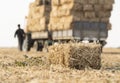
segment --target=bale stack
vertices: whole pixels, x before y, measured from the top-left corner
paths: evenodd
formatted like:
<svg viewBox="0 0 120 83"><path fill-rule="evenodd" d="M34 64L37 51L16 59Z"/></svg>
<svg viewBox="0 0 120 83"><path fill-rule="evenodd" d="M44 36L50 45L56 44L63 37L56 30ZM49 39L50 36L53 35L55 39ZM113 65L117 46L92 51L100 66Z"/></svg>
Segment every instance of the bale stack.
<svg viewBox="0 0 120 83"><path fill-rule="evenodd" d="M110 26L109 19L111 15L112 5L113 7L114 0L52 0L52 9L50 18L50 22L48 26L49 26L49 30L54 30L52 31L59 30L63 30L73 28L72 25L73 22L78 21L83 21L98 22L104 22L108 24L108 26ZM107 28L110 29L110 27Z"/></svg>
<svg viewBox="0 0 120 83"><path fill-rule="evenodd" d="M31 3L29 7L29 13L27 19L27 32L41 31L45 31L47 27L46 27L48 24L49 23L45 21L50 20L48 19L49 17L50 8L49 7L45 7L44 3L42 1L44 0L35 0L35 2Z"/></svg>
<svg viewBox="0 0 120 83"><path fill-rule="evenodd" d="M67 67L80 69L84 69L86 67L90 67L94 69L100 69L101 65L101 45L92 43L86 43L88 44L82 43L71 43L69 44L62 44L54 45L48 48L49 54L48 58L51 65L52 64L58 64L63 65Z"/></svg>

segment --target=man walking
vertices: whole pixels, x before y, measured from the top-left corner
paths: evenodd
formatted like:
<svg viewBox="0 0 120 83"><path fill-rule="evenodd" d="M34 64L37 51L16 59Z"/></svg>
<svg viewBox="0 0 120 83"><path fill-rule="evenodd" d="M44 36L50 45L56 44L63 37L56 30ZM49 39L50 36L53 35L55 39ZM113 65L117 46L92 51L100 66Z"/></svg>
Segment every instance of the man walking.
<svg viewBox="0 0 120 83"><path fill-rule="evenodd" d="M20 51L22 51L23 42L25 37L25 33L23 29L20 28L20 24L18 24L18 28L15 33L14 36L15 38L17 34L18 40L18 46Z"/></svg>

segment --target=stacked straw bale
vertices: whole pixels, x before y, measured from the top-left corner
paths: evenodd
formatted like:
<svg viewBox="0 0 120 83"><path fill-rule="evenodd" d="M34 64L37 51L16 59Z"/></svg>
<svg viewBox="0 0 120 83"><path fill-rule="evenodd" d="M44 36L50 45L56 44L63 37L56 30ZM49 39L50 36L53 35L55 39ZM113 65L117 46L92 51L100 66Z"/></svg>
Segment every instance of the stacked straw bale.
<svg viewBox="0 0 120 83"><path fill-rule="evenodd" d="M48 26L49 26L49 30L54 30L52 31L59 30L64 30L68 29L73 28L72 26L72 22L79 21L83 21L98 22L104 22L108 24L108 29L110 29L109 25L110 23L109 24L109 19L111 15L111 11L113 6L114 0L52 0L52 10L50 16L50 22Z"/></svg>
<svg viewBox="0 0 120 83"><path fill-rule="evenodd" d="M101 66L101 45L92 43L86 43L88 44L82 43L69 43L71 44L67 43L69 44L62 44L54 45L48 48L49 54L48 58L51 65L52 64L59 64L67 67L80 69L84 69L86 67L90 67L94 69L99 69Z"/></svg>
<svg viewBox="0 0 120 83"><path fill-rule="evenodd" d="M48 24L49 17L50 7L45 7L45 4L44 6L42 0L35 0L35 2L32 2L29 7L29 13L27 19L27 32L41 31L45 31L47 27L46 27ZM47 6L49 6L48 4Z"/></svg>

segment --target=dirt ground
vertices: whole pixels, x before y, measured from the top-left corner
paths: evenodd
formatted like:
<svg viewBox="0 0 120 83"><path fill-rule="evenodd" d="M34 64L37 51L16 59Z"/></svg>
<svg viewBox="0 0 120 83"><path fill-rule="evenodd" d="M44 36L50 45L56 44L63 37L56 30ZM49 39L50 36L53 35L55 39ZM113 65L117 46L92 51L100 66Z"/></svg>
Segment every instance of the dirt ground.
<svg viewBox="0 0 120 83"><path fill-rule="evenodd" d="M59 65L49 65L47 62L45 58L46 56L47 58L47 53L45 52L36 52L34 49L29 52L21 52L16 48L0 48L0 83L120 83L120 49L114 48L104 48L101 56L102 60L102 66L100 70L94 70L90 68L87 68L83 70L70 69L70 68L63 67ZM36 58L37 56L37 60Z"/></svg>

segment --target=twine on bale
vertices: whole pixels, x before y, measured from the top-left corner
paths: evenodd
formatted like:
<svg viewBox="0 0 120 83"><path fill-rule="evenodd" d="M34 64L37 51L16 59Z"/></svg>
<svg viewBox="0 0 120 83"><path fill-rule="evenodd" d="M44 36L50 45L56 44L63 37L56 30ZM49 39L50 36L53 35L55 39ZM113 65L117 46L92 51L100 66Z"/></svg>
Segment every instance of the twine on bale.
<svg viewBox="0 0 120 83"><path fill-rule="evenodd" d="M94 69L100 69L101 65L101 45L92 43L85 44L81 43L70 43L68 44L64 44L54 45L48 48L49 50L49 57L48 55L49 63L52 64L59 64L67 67L79 69L83 69L87 67L90 67Z"/></svg>

